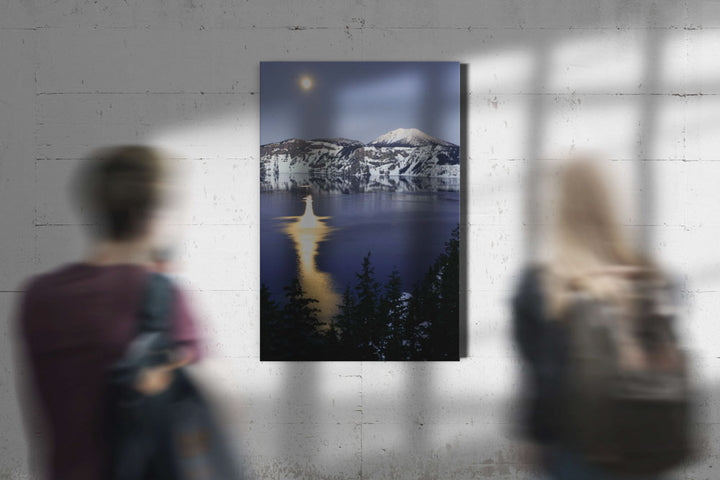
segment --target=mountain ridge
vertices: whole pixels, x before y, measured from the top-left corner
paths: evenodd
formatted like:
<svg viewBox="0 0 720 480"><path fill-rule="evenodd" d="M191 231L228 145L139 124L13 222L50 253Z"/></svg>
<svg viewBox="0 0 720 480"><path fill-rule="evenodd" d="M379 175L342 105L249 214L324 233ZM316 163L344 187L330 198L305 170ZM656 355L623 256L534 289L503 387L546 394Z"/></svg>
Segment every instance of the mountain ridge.
<svg viewBox="0 0 720 480"><path fill-rule="evenodd" d="M267 182L281 174L308 173L333 177L358 176L368 178L375 178L395 176L440 177L457 178L460 172L459 146L449 143L426 134L418 129L396 129L366 144L356 140L341 138L323 138L308 140L293 138L261 146L260 172L261 182Z"/></svg>
<svg viewBox="0 0 720 480"><path fill-rule="evenodd" d="M303 142L307 143L318 142L335 143L347 145L370 146L410 146L414 147L432 144L459 148L459 146L450 142L432 136L416 128L398 128L384 134L366 143L361 141L344 137L323 137L306 140L295 137L292 137L278 141L261 144L261 148L273 145L278 145L291 142ZM395 143L403 145L392 145Z"/></svg>
<svg viewBox="0 0 720 480"><path fill-rule="evenodd" d="M399 128L382 135L366 145L381 146L424 146L432 144L447 146L458 146L451 143L429 135L416 128Z"/></svg>

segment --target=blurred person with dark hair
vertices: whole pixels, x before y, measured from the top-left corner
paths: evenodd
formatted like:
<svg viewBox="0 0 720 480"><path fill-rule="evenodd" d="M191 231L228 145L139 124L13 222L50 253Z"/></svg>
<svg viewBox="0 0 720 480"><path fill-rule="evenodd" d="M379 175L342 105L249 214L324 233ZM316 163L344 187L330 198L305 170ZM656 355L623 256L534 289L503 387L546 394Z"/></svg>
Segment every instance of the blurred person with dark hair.
<svg viewBox="0 0 720 480"><path fill-rule="evenodd" d="M528 368L528 396L523 420L525 433L536 444L541 467L554 479L589 480L632 478L658 478L669 469L663 463L674 466L685 458L684 444L672 444L676 437L685 440L684 385L669 404L680 405L682 415L676 415L681 432L673 431L660 410L659 431L646 422L625 435L616 433L626 427L624 404L615 402L621 385L625 371L643 372L655 367L656 357L667 359L667 375L658 380L660 387L669 378L677 384L684 378L684 366L676 352L670 322L666 331L663 317L652 318L638 302L638 285L659 285L664 292L672 291L671 285L652 260L631 245L624 236L614 210L611 192L594 160L574 159L562 166L559 177L557 207L547 263L530 267L523 274L513 300L514 334L521 355ZM654 339L646 350L636 329L644 320L635 323L634 315L647 317ZM651 435L668 437L669 449L665 452L655 445ZM616 452L628 446L646 457L623 457ZM592 358L592 347L609 348L606 358ZM614 324L615 312L633 311ZM588 351L582 352L577 341L583 334ZM614 405L606 417L603 409L606 405ZM604 448L608 455L591 455ZM652 397L644 406L654 406ZM575 415L584 409L586 417ZM579 324L604 323L585 327Z"/></svg>
<svg viewBox="0 0 720 480"><path fill-rule="evenodd" d="M108 368L124 355L126 349L137 333L139 309L147 283L153 271L165 266L165 259L154 259L158 213L166 200L169 175L166 157L157 150L142 146L125 146L104 149L94 153L81 171L76 185L82 205L86 206L98 234L86 258L32 278L26 283L18 312L18 332L30 369L29 387L37 397L39 410L26 412L30 421L39 420L48 431L42 462L48 478L54 480L96 480L107 477L107 444L104 419L107 389L106 385ZM172 381L172 368L199 359L199 343L194 319L181 292L175 287L171 333L175 348L171 364L144 369L138 377L136 388L146 396L161 393Z"/></svg>

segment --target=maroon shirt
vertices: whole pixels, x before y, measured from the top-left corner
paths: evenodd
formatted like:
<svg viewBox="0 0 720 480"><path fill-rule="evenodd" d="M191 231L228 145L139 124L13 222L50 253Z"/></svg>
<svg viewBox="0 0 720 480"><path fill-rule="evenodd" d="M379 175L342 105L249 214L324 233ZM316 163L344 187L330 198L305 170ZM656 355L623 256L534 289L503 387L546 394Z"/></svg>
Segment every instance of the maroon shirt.
<svg viewBox="0 0 720 480"><path fill-rule="evenodd" d="M20 305L19 318L19 331L29 358L33 382L45 422L49 428L49 478L53 480L100 480L105 466L105 446L101 424L105 399L106 371L111 364L120 358L137 332L138 324L137 314L149 274L149 270L137 265L98 266L78 262L34 278L28 283ZM198 341L194 320L181 293L177 290L171 331L174 339L188 348L196 360L199 356Z"/></svg>

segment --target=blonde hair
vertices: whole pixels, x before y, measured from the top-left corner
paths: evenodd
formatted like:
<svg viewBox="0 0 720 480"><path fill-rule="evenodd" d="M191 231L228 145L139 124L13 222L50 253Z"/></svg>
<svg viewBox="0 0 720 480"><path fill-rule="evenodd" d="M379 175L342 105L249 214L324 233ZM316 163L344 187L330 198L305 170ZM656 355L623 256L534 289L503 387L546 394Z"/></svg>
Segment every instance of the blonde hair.
<svg viewBox="0 0 720 480"><path fill-rule="evenodd" d="M548 306L550 318L559 318L567 306L570 293L578 290L586 292L593 297L614 302L622 302L630 288L631 277L641 274L646 275L655 271L650 261L638 252L624 236L614 208L609 188L595 161L582 158L570 160L560 171L558 190L559 196L550 264L546 271L545 285L549 299Z"/></svg>

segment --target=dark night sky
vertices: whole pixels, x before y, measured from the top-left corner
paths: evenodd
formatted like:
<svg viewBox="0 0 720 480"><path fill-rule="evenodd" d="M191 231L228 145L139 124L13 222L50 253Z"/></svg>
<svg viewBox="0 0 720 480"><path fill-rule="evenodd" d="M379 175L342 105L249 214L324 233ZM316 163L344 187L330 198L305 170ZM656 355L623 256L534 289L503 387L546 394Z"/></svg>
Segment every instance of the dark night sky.
<svg viewBox="0 0 720 480"><path fill-rule="evenodd" d="M460 70L457 62L261 62L261 145L291 138L309 139L327 137L341 137L368 142L396 128L417 128L428 134L459 145L460 133ZM312 86L305 90L301 85L301 78L311 78Z"/></svg>

